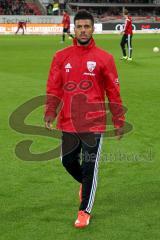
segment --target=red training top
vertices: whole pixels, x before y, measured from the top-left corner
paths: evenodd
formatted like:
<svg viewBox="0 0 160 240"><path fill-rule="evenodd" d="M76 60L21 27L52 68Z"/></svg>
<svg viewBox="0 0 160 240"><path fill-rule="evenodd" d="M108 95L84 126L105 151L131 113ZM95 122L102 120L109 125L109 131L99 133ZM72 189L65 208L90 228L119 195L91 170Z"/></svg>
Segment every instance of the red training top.
<svg viewBox="0 0 160 240"><path fill-rule="evenodd" d="M132 18L129 16L128 16L125 21L124 29L124 33L127 35L132 35L133 34L132 29Z"/></svg>
<svg viewBox="0 0 160 240"><path fill-rule="evenodd" d="M18 22L18 27L26 27L26 23L27 22L22 21Z"/></svg>
<svg viewBox="0 0 160 240"><path fill-rule="evenodd" d="M45 118L50 116L54 119L57 115L57 108L60 104L61 106L58 117L57 126L60 130L68 132L104 132L106 128L106 113L105 96L108 96L109 105L112 115L112 120L116 128L123 126L124 122L124 112L122 107L122 103L120 95L120 90L117 72L113 57L112 55L101 49L96 46L92 37L89 46L78 46L76 38L74 41L74 45L66 48L57 52L54 57L51 66L47 86L47 97Z"/></svg>
<svg viewBox="0 0 160 240"><path fill-rule="evenodd" d="M68 14L66 12L63 16L62 23L64 28L70 28L70 18Z"/></svg>

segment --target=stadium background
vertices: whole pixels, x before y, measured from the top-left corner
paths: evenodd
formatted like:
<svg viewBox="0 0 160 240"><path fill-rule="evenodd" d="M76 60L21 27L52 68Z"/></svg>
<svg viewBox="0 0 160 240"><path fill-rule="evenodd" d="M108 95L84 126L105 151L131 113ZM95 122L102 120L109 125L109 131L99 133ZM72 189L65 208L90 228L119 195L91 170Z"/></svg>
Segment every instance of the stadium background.
<svg viewBox="0 0 160 240"><path fill-rule="evenodd" d="M124 22L122 17L122 13L126 7L132 16L134 24L134 29L139 31L148 32L152 32L154 31L159 32L160 28L160 0L142 0L138 1L126 0L125 1L121 0L117 1L111 0L112 1L107 0L95 1L90 0L86 1L68 1L64 0L60 1L38 0L4 0L0 0L0 34L5 34L14 33L16 29L16 23L19 21L27 21L27 29L26 34L52 34L61 33L62 29L61 20L62 22L62 12L65 7L71 15L71 23L73 23L73 17L76 11L84 8L90 11L94 16L96 24L100 25L100 26L97 32L101 33L105 31L118 32L119 28Z"/></svg>
<svg viewBox="0 0 160 240"><path fill-rule="evenodd" d="M95 35L96 44L106 50L112 53L115 59L119 74L122 95L124 104L127 108L127 121L132 124L133 130L119 142L112 138L105 138L103 146L99 172L99 182L95 204L93 211L93 220L88 228L81 231L73 228L73 222L76 218L78 203L78 198L77 194L79 187L64 170L58 158L50 161L24 161L15 155L15 148L18 143L24 140L33 140L30 151L34 154L43 153L56 147L61 143L58 139L27 134L14 131L9 124L9 119L14 110L29 100L37 96L44 95L47 76L52 58L56 51L71 44L71 40L67 39L65 43L61 45L61 27L58 34L41 32L36 35L33 29L31 35L26 32L24 36L14 34L14 29L7 27L8 31L0 29L0 86L1 112L0 143L1 149L0 160L0 239L5 240L30 239L59 240L80 239L99 240L103 239L116 240L160 240L160 233L159 229L160 219L159 215L160 209L159 205L160 193L160 163L159 136L158 132L160 115L159 110L159 104L160 74L159 70L160 60L160 55L152 51L154 46L160 47L159 25L160 21L160 1L137 1L132 0L106 1L60 1L58 8L49 1L0 0L0 24L16 24L20 20L27 20L28 24L60 24L62 16L61 16L63 8L67 8L72 18L77 10L83 8L90 10L94 14L97 24L102 24L104 33ZM133 18L133 22L137 27L139 31L135 31L133 39L133 62L120 61L121 52L119 44L121 37L114 29L115 25L124 23L121 14L125 7L130 11ZM39 107L27 117L26 123L38 126L43 126L43 107Z"/></svg>

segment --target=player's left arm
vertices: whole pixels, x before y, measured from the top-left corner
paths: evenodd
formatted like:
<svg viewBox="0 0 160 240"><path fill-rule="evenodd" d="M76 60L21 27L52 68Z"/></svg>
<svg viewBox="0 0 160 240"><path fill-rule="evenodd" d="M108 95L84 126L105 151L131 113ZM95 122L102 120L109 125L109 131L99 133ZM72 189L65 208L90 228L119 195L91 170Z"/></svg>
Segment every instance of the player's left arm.
<svg viewBox="0 0 160 240"><path fill-rule="evenodd" d="M109 103L110 110L112 114L112 121L116 130L115 130L117 138L120 139L123 135L123 129L125 117L124 115L124 111L120 94L120 88L117 70L116 67L113 57L110 55L108 62L105 66L104 71L104 76L106 96L107 96Z"/></svg>

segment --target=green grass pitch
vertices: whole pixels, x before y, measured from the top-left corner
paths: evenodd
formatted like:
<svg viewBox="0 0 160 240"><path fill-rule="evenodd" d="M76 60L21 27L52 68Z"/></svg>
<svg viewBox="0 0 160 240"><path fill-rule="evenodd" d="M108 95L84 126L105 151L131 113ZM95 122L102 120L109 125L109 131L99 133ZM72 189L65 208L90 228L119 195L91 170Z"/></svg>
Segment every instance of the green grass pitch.
<svg viewBox="0 0 160 240"><path fill-rule="evenodd" d="M116 60L121 86L121 93L124 103L128 110L127 115L127 121L133 125L133 131L128 134L120 141L105 138L103 143L102 158L99 167L99 179L97 193L93 211L93 217L88 228L81 230L74 229L73 223L76 218L79 203L77 194L79 186L64 170L59 159L42 162L33 162L23 161L17 158L14 151L16 145L19 141L30 139L34 141L31 148L32 152L37 153L47 151L58 145L60 141L46 137L26 135L16 132L10 128L8 121L11 114L17 107L31 98L45 93L45 86L52 57L55 51L71 44L71 40L67 40L65 44L60 44L60 36L0 36L0 140L0 240L54 240L73 240L77 239L102 240L160 240L160 173L159 126L160 112L159 107L160 73L159 69L160 63L160 53L153 53L152 49L156 46L160 47L159 34L147 35L141 35L135 34L133 40L133 62L120 61L121 53L120 44L121 35L107 35L95 35L97 45L112 53ZM43 126L43 107L34 111L27 119L27 123ZM109 161L105 160L106 155Z"/></svg>

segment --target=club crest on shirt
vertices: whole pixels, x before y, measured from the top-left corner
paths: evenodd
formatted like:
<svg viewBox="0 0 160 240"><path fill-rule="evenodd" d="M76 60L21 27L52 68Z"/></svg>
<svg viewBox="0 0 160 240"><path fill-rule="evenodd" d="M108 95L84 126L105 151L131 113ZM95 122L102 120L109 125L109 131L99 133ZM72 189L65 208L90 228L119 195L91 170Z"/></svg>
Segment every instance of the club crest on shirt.
<svg viewBox="0 0 160 240"><path fill-rule="evenodd" d="M92 61L87 61L87 67L89 71L89 72L93 72L93 70L94 70L96 66L96 62Z"/></svg>

